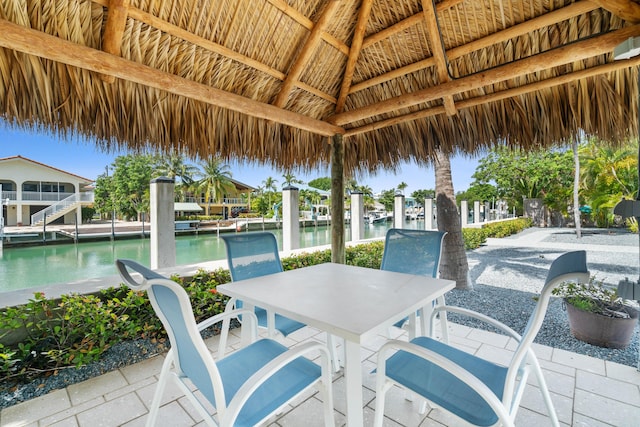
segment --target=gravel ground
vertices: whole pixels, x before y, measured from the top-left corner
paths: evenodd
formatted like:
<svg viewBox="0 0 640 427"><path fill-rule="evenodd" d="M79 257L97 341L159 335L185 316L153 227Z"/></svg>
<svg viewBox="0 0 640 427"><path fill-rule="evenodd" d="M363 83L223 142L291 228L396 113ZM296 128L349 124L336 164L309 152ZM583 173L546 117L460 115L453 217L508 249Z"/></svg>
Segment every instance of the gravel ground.
<svg viewBox="0 0 640 427"><path fill-rule="evenodd" d="M485 246L467 253L474 290L468 291L454 290L447 294L447 304L463 306L489 315L506 324L518 332L522 332L535 305L534 298L542 287L550 264L558 256L566 251L581 248L587 249L587 260L590 271L606 283L614 285L626 277L635 280L639 272L638 235L626 232L594 229L584 231L582 239L578 241L573 230L565 229L532 229L504 239L491 239ZM7 390L0 386L0 409L47 393L144 359L158 352L157 346L143 340L121 344L109 350L99 362L79 369L63 369L56 374L19 387ZM571 337L566 314L559 299L553 298L548 310L543 326L536 339L537 343L635 367L638 362L639 328L637 325L631 344L625 349L607 349L588 344ZM450 315L451 321L485 329L485 325Z"/></svg>
<svg viewBox="0 0 640 427"><path fill-rule="evenodd" d="M484 313L501 321L521 334L535 305L534 297L538 295L544 283L548 269L552 261L566 251L581 248L587 250L587 264L592 275L612 286L617 286L618 282L626 277L632 280L638 278L639 264L638 249L638 235L619 230L586 229L579 241L572 229L545 229L549 236L539 240L532 237L540 237L540 229L532 228L504 240L523 242L521 246L502 246L494 239L487 245L467 253L471 279L474 284L473 291L454 290L447 295L447 304L463 306ZM544 322L535 342L546 345L631 366L637 366L640 329L637 325L631 343L626 349L611 349L594 346L573 338L570 332L567 317L561 299L553 297ZM452 321L486 329L483 324L452 317ZM529 236L535 242L526 247Z"/></svg>

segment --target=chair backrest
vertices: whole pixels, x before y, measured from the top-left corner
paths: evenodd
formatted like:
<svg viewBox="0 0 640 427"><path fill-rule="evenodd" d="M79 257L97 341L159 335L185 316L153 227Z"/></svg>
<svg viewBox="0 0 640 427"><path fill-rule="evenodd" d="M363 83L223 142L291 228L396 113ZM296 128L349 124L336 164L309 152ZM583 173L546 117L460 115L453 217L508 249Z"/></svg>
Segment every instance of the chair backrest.
<svg viewBox="0 0 640 427"><path fill-rule="evenodd" d="M116 265L121 277L130 288L136 290L146 290L150 301L156 314L160 319L169 337L174 357L174 363L177 370L181 372L190 379L209 401L217 407L224 403L224 392L222 386L222 381L215 363L198 330L189 297L183 287L171 280L131 260L118 259ZM142 280L138 281L129 273L128 269L138 273L142 276ZM216 401L216 394L220 400Z"/></svg>
<svg viewBox="0 0 640 427"><path fill-rule="evenodd" d="M220 236L225 243L230 273L233 281L236 281L280 272L284 271L279 256L277 242L275 237L272 233L266 232L257 232L255 233L248 233L224 235Z"/></svg>
<svg viewBox="0 0 640 427"><path fill-rule="evenodd" d="M549 269L545 283L538 299L536 307L530 317L527 325L522 335L522 338L512 358L505 383L505 392L504 396L512 396L516 378L522 362L530 349L531 345L540 329L544 320L553 289L565 281L573 280L582 283L589 282L590 273L587 268L586 259L586 252L583 250L565 253L553 261Z"/></svg>
<svg viewBox="0 0 640 427"><path fill-rule="evenodd" d="M441 255L443 239L447 232L420 230L412 230L391 228L387 231L381 269L389 271L427 276L430 277L437 277L438 273Z"/></svg>

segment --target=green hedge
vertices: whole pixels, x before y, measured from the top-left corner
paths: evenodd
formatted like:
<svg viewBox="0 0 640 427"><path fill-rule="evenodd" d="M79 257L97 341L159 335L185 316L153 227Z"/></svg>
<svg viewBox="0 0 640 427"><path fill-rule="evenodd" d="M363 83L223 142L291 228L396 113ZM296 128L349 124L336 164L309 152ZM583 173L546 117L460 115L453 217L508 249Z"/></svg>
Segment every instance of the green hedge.
<svg viewBox="0 0 640 427"><path fill-rule="evenodd" d="M462 228L463 239L465 243L465 248L468 250L476 249L486 242L486 238L500 238L515 234L523 230L532 226L532 221L528 218L519 218L515 219L487 224L479 228Z"/></svg>

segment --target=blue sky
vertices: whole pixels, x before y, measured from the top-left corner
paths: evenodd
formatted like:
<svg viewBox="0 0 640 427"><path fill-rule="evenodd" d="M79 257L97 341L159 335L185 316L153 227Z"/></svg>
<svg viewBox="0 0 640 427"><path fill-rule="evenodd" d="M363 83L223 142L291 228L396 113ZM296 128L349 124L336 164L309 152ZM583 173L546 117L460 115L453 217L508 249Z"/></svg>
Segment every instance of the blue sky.
<svg viewBox="0 0 640 427"><path fill-rule="evenodd" d="M105 153L97 149L91 141L74 138L65 140L43 132L12 129L0 124L0 158L19 155L93 180L105 171L105 167L111 164L118 155L126 154L127 152ZM401 167L397 174L381 171L377 174L357 178L359 184L371 187L375 193L385 190L393 189L402 182L409 184L404 194L410 195L412 191L420 189L431 189L435 187L434 170L430 167L419 167L413 164L406 164ZM261 165L229 164L234 179L255 187L260 185L268 177L273 177L281 186L283 172ZM471 176L474 172L478 162L477 158L458 156L452 159L452 175L455 192L466 190L472 180ZM328 169L310 173L293 173L300 179L306 182L313 179L330 175Z"/></svg>

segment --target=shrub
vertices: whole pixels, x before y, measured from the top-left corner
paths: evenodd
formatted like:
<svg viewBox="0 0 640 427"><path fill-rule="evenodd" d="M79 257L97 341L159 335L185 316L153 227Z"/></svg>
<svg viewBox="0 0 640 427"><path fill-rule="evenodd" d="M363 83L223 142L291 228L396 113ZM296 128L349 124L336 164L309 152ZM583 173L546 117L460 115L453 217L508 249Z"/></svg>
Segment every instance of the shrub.
<svg viewBox="0 0 640 427"><path fill-rule="evenodd" d="M479 247L486 242L487 235L486 231L482 228L462 228L462 235L464 242L466 250L470 250L475 249Z"/></svg>
<svg viewBox="0 0 640 427"><path fill-rule="evenodd" d="M527 218L519 218L511 220L488 224L482 227L487 233L487 237L498 237L496 238L506 237L510 235L515 234L527 228L531 227L532 223L531 219Z"/></svg>
<svg viewBox="0 0 640 427"><path fill-rule="evenodd" d="M532 226L532 221L528 218L519 218L511 220L487 224L479 228L463 228L462 231L463 239L465 243L465 249L468 250L476 249L486 242L486 239L490 237L500 238L515 234L523 230Z"/></svg>

